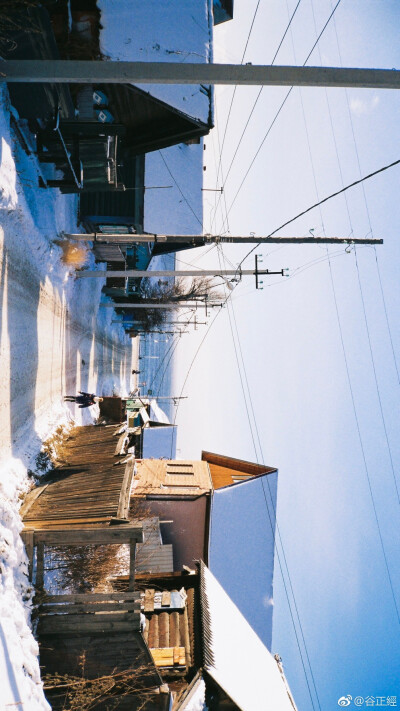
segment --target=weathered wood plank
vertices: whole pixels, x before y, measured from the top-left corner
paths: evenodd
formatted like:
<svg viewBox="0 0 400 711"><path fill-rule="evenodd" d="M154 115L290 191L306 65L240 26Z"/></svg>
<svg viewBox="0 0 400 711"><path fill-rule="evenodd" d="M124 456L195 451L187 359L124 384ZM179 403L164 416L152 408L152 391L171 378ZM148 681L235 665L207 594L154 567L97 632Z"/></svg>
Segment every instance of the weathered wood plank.
<svg viewBox="0 0 400 711"><path fill-rule="evenodd" d="M35 584L38 589L42 589L44 585L44 542L39 542L41 543L37 543L37 557L36 576L36 580ZM35 541L35 532L34 534L34 543Z"/></svg>
<svg viewBox="0 0 400 711"><path fill-rule="evenodd" d="M180 634L181 640L184 645L186 655L186 659L188 666L191 666L191 652L190 643L189 626L187 609L186 605L184 609L183 615L180 616Z"/></svg>
<svg viewBox="0 0 400 711"><path fill-rule="evenodd" d="M84 633L93 634L108 632L121 632L138 631L140 628L140 616L133 616L125 621L101 621L97 620L91 621L80 621L79 624L68 622L67 620L69 616L65 616L64 620L62 616L57 616L57 624L54 624L54 617L48 617L40 618L38 628L39 635L50 635L69 634L80 635Z"/></svg>
<svg viewBox="0 0 400 711"><path fill-rule="evenodd" d="M20 515L22 519L28 513L30 509L37 500L40 495L46 490L48 484L44 484L46 485L39 486L32 490L28 493L22 506L21 505Z"/></svg>
<svg viewBox="0 0 400 711"><path fill-rule="evenodd" d="M170 647L169 632L169 615L166 611L159 614L159 643L160 647L166 648Z"/></svg>
<svg viewBox="0 0 400 711"><path fill-rule="evenodd" d="M126 439L126 434L125 433L121 434L118 440L116 447L115 446L114 456L119 456L124 453L123 450L123 446Z"/></svg>
<svg viewBox="0 0 400 711"><path fill-rule="evenodd" d="M126 524L115 526L111 526L99 528L94 528L66 529L35 531L35 542L42 542L48 545L78 545L89 545L87 544L102 545L116 543L120 544L132 541L143 542L143 531L141 527L134 526Z"/></svg>
<svg viewBox="0 0 400 711"><path fill-rule="evenodd" d="M154 589L147 589L145 590L144 601L144 612L150 612L154 611Z"/></svg>
<svg viewBox="0 0 400 711"><path fill-rule="evenodd" d="M118 506L117 515L118 518L127 518L129 513L130 496L134 474L134 460L133 458L125 465L125 471L120 493L120 497Z"/></svg>
<svg viewBox="0 0 400 711"><path fill-rule="evenodd" d="M107 517L96 518L68 519L41 519L24 521L24 530L29 531L37 529L51 528L57 526L65 528L66 524L81 528L84 525L90 523L95 524L105 523L106 524L110 522L110 516Z"/></svg>
<svg viewBox="0 0 400 711"><path fill-rule="evenodd" d="M123 612L102 613L92 613L57 615L40 616L41 620L47 619L53 621L54 625L67 625L79 627L80 624L84 622L90 624L98 625L103 623L124 622L129 622L138 617L138 613L130 611L131 612Z"/></svg>
<svg viewBox="0 0 400 711"><path fill-rule="evenodd" d="M186 656L184 647L181 647L177 646L173 648L173 659L174 665L185 665L186 663Z"/></svg>
<svg viewBox="0 0 400 711"><path fill-rule="evenodd" d="M129 576L128 589L133 591L135 586L135 571L136 549L136 542L133 540L131 540L130 545L130 561Z"/></svg>
<svg viewBox="0 0 400 711"><path fill-rule="evenodd" d="M170 607L171 603L171 595L170 591L163 591L162 594L161 606L164 607Z"/></svg>
<svg viewBox="0 0 400 711"><path fill-rule="evenodd" d="M86 600L104 602L109 600L114 601L119 601L124 602L133 600L140 601L140 595L139 591L131 592L121 591L123 592L103 593L82 593L70 594L50 595L46 594L44 604L56 602L85 602Z"/></svg>
<svg viewBox="0 0 400 711"><path fill-rule="evenodd" d="M39 609L40 615L51 614L77 614L109 612L128 612L133 611L140 612L140 601L128 601L121 602L119 601L110 602L106 601L77 603L55 603L40 605Z"/></svg>
<svg viewBox="0 0 400 711"><path fill-rule="evenodd" d="M21 537L24 543L28 559L28 577L31 582L32 580L33 565L34 549L34 531L24 531L21 533Z"/></svg>
<svg viewBox="0 0 400 711"><path fill-rule="evenodd" d="M154 648L150 648L150 649L154 662L157 667L169 667L178 665L183 666L185 665L185 649L180 647L166 647Z"/></svg>
<svg viewBox="0 0 400 711"><path fill-rule="evenodd" d="M175 611L170 614L170 642L171 646L176 647L180 646L179 622L179 617L180 613L177 611Z"/></svg>
<svg viewBox="0 0 400 711"><path fill-rule="evenodd" d="M148 643L149 633L149 620L147 617L145 620L145 624L144 628L142 632L143 636L145 642Z"/></svg>

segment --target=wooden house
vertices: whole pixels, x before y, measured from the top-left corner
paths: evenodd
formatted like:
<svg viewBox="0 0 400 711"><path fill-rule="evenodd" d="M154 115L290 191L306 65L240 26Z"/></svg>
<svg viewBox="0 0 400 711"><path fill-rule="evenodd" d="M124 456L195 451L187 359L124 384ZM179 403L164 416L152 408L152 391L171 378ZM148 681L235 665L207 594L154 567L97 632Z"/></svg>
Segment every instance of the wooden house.
<svg viewBox="0 0 400 711"><path fill-rule="evenodd" d="M151 514L159 518L163 543L172 545L174 570L193 569L196 560L204 560L246 618L259 634L266 646L270 649L272 639L273 585L277 488L277 468L204 451L201 461L187 461L167 459L149 459L136 462L137 471L131 498L134 503L139 496L144 499ZM264 602L260 602L254 590L263 589ZM251 556L247 550L251 540Z"/></svg>
<svg viewBox="0 0 400 711"><path fill-rule="evenodd" d="M193 698L203 697L209 709L254 710L248 690L259 683L256 675L271 674L271 700L281 699L285 710L290 699L277 664L215 577L200 560L215 566L217 577L221 577L217 562L213 562L213 537L220 526L218 497L230 496L232 526L238 530L237 540L234 532L219 534L219 546L228 557L227 538L237 547L243 535L244 510L237 504L256 483L277 473L273 468L205 452L200 461L161 459L136 459L124 450L120 425L75 428L62 451L59 465L44 482L29 495L23 506L24 538L31 565L31 574L37 590L38 633L43 673L80 676L80 660L85 659L85 672L89 680L114 674L129 674L141 680L142 688L118 700L120 710L136 709L144 698L147 711L191 711ZM49 586L53 581L51 567L53 549L77 547L83 555L79 591L67 589L52 595ZM107 548L129 546L124 559L130 571L121 575L115 557L104 575L88 581L89 555L101 571L101 558L89 551L96 546ZM252 586L252 569L234 560L230 570L232 578L244 578L248 594ZM66 694L49 689L49 699L55 709L62 708ZM249 658L257 671L244 669L242 650L254 649ZM222 609L231 611L232 619L218 620ZM99 707L106 709L110 700L106 693ZM247 681L238 688L237 683L240 673ZM247 516L246 525L252 536L252 523ZM234 628L237 644L228 635ZM277 708L267 702L265 710ZM227 653L230 663L223 662Z"/></svg>
<svg viewBox="0 0 400 711"><path fill-rule="evenodd" d="M206 708L211 711L296 711L296 707L284 675L280 658L272 656L205 564L200 561L191 574L171 574L167 576L138 576L137 585L141 592L141 604L144 616L143 636L150 650L154 663L170 693L171 711L198 711ZM119 586L123 588L125 581L119 580Z"/></svg>

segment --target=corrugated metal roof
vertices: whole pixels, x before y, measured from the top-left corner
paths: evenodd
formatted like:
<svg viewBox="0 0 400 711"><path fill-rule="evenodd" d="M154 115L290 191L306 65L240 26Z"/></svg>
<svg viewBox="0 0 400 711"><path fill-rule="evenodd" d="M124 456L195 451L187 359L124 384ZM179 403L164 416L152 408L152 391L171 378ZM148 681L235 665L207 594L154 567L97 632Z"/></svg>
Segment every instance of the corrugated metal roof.
<svg viewBox="0 0 400 711"><path fill-rule="evenodd" d="M295 711L296 709L286 682L276 661L206 566L202 562L200 566L201 584L201 609L203 626L204 668L221 689L228 695L241 711Z"/></svg>
<svg viewBox="0 0 400 711"><path fill-rule="evenodd" d="M163 545L160 530L159 520L158 517L153 517L143 521L143 528L144 542L137 545L136 552L136 561L135 568L137 572L158 573L164 573L173 572L173 548L172 544Z"/></svg>

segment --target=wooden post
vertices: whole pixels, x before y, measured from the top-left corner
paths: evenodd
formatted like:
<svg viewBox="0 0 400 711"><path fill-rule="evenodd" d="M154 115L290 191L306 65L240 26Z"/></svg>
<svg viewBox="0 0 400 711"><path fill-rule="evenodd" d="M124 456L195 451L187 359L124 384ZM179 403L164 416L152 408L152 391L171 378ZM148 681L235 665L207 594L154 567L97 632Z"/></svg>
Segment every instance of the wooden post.
<svg viewBox="0 0 400 711"><path fill-rule="evenodd" d="M21 533L21 537L24 543L28 559L28 577L30 581L32 581L33 567L34 545L34 530L28 530Z"/></svg>
<svg viewBox="0 0 400 711"><path fill-rule="evenodd" d="M135 572L136 550L136 541L131 539L130 546L130 562L129 579L128 590L133 592L135 584Z"/></svg>
<svg viewBox="0 0 400 711"><path fill-rule="evenodd" d="M40 590L42 590L44 586L44 541L38 541L36 545L37 545L37 559L36 574L36 578L35 587Z"/></svg>

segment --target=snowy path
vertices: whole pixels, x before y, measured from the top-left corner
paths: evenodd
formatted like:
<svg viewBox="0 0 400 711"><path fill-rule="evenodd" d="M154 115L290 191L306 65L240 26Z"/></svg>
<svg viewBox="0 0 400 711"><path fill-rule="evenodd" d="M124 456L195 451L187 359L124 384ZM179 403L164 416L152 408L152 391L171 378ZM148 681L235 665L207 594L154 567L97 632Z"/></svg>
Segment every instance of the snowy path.
<svg viewBox="0 0 400 711"><path fill-rule="evenodd" d="M76 294L81 284L68 277L66 289L62 289L48 277L42 278L40 271L27 255L24 243L20 241L21 229L18 234L7 222L0 229L0 371L2 375L0 382L0 456L20 456L20 442L25 448L26 441L34 436L36 422L45 419L50 410L60 411L63 394L74 394L81 389L109 395L113 385L123 384L129 390L132 365L132 342L121 342L117 332L113 332L98 323L99 292L97 285L88 285L86 294ZM85 417L86 413L76 413Z"/></svg>
<svg viewBox="0 0 400 711"><path fill-rule="evenodd" d="M19 709L23 711L43 711L49 708L43 694L37 657L38 649L30 628L30 591L26 574L26 557L19 533L22 527L18 512L21 496L29 487L28 469L33 468L43 440L60 424L67 424L73 416L78 424L91 422L97 408L79 410L63 403L63 395L83 390L100 394L127 393L134 384L131 371L137 364L136 346L119 326L111 323L113 310L99 308L101 285L97 280L75 280L73 268L63 265L61 249L54 242L62 230L76 231L77 200L75 196L62 196L57 190L39 190L35 159L25 154L10 129L6 94L3 88L0 94L0 409L0 709Z"/></svg>

